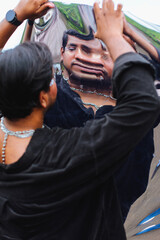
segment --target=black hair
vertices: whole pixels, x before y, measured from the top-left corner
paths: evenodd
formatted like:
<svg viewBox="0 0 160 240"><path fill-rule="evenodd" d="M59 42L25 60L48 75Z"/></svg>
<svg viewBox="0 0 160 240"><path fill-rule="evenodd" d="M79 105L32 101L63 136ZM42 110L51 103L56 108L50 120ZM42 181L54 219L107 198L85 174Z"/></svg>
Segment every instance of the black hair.
<svg viewBox="0 0 160 240"><path fill-rule="evenodd" d="M52 70L53 62L51 53L48 47L44 43L26 42L12 49L5 51L0 54L0 110L3 116L11 120L23 118L29 115L32 111L34 107L40 107L39 97L40 91L44 90L46 93L49 89L49 84L52 78Z"/></svg>
<svg viewBox="0 0 160 240"><path fill-rule="evenodd" d="M62 45L64 51L67 44L68 40L68 35L76 37L83 40L93 40L94 38L94 36L93 31L91 27L89 27L89 34L87 35L82 34L76 31L77 30L70 29L64 32L62 40Z"/></svg>

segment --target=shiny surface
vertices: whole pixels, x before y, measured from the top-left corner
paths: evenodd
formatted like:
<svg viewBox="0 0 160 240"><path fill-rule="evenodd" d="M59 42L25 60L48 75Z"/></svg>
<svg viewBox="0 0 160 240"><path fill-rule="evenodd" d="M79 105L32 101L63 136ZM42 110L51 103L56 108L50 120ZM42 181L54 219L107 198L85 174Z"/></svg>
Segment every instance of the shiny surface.
<svg viewBox="0 0 160 240"><path fill-rule="evenodd" d="M95 32L96 30L96 26L94 17L93 12L93 7L89 5L72 3L73 2L68 0L66 1L58 2L54 2L55 8L50 10L46 15L36 21L35 24L32 37L35 41L42 41L46 43L50 48L53 54L54 63L59 63L61 59L60 52L62 41L63 32L68 29L74 29L80 33L87 34L89 32L88 28L90 25ZM144 20L137 17L129 12L125 12L125 14L127 21L131 26L135 30L149 41L156 47L160 48L160 26ZM137 50L139 52L146 53L139 46ZM83 1L78 1L81 2L83 3Z"/></svg>

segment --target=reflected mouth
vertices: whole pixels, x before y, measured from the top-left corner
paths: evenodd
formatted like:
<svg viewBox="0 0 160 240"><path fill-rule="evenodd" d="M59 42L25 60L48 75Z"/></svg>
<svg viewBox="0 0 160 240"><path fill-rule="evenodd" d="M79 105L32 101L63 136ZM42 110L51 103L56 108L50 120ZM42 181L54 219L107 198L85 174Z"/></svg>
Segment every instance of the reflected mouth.
<svg viewBox="0 0 160 240"><path fill-rule="evenodd" d="M77 70L81 72L81 73L85 73L91 75L96 75L98 77L102 77L103 79L105 74L103 68L104 67L98 66L98 67L96 66L88 65L81 63L74 62L73 64L72 62L72 67L74 67L74 71L73 72Z"/></svg>

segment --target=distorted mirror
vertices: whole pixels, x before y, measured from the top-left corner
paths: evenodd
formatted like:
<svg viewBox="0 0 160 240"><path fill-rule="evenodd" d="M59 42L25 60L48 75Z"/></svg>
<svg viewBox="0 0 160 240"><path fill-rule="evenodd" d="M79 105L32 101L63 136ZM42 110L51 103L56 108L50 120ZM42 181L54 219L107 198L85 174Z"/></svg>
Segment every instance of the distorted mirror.
<svg viewBox="0 0 160 240"><path fill-rule="evenodd" d="M54 60L57 64L60 60L60 51L62 40L63 32L68 29L74 29L80 33L85 34L89 32L88 28L90 25L95 32L96 30L96 26L92 10L94 1L90 0L87 4L84 4L85 1L81 0L77 1L72 0L63 0L61 1L53 1L56 7L50 10L46 15L41 18L36 20L34 25L33 38L37 41L42 41L46 43L51 48L54 58ZM143 14L146 10L143 5L143 0L138 1L137 5L135 0L134 3L130 4L127 2L133 2L131 0L127 1L119 1L124 2L123 7L126 19L129 24L134 30L145 38L157 47L160 47L160 26L156 21L155 23L151 21L152 17L155 13L154 9L150 13L147 18L149 20L143 19ZM135 4L135 9L138 8L137 15L136 17L136 11L132 14L133 7ZM155 8L151 4L150 2L150 8ZM143 52L143 49L138 50ZM143 6L143 9L140 7ZM146 6L146 0L145 3ZM127 7L124 6L127 5Z"/></svg>
<svg viewBox="0 0 160 240"><path fill-rule="evenodd" d="M52 52L55 70L58 75L62 73L63 77L69 81L72 90L78 93L83 101L83 105L87 108L93 108L95 113L102 105L115 105L116 99L112 98L110 79L112 73L113 65L110 55L104 43L93 37L94 32L96 32L96 26L93 11L93 5L94 1L90 0L87 4L82 0L76 1L65 0L67 1L54 1L55 8L49 10L46 15L35 21L32 33L32 40L46 43ZM151 19L152 16L147 14L147 7L150 11L147 1L142 0L133 2L132 0L125 1L122 0L124 15L125 15L124 36L129 43L136 49L136 51L149 59L157 60L159 55L153 56L159 53L157 49L160 49L160 28L155 19ZM156 53L149 52L146 43L148 43L156 48ZM156 10L154 10L151 15L156 15ZM67 31L67 35L63 33ZM114 1L115 3L120 1ZM150 16L146 18L147 15Z"/></svg>

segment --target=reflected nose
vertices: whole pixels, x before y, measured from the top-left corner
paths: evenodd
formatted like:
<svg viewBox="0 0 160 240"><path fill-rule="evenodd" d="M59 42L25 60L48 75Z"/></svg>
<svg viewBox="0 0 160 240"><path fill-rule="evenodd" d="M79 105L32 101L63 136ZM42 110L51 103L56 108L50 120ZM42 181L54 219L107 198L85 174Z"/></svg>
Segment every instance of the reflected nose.
<svg viewBox="0 0 160 240"><path fill-rule="evenodd" d="M95 65L95 66L97 65L103 67L103 65L104 65L100 54L96 54L92 53L92 54L85 52L83 50L79 48L77 48L75 54L75 59L89 64L91 65Z"/></svg>
<svg viewBox="0 0 160 240"><path fill-rule="evenodd" d="M77 48L75 52L75 57L76 59L85 60L86 57L82 50L83 49Z"/></svg>

